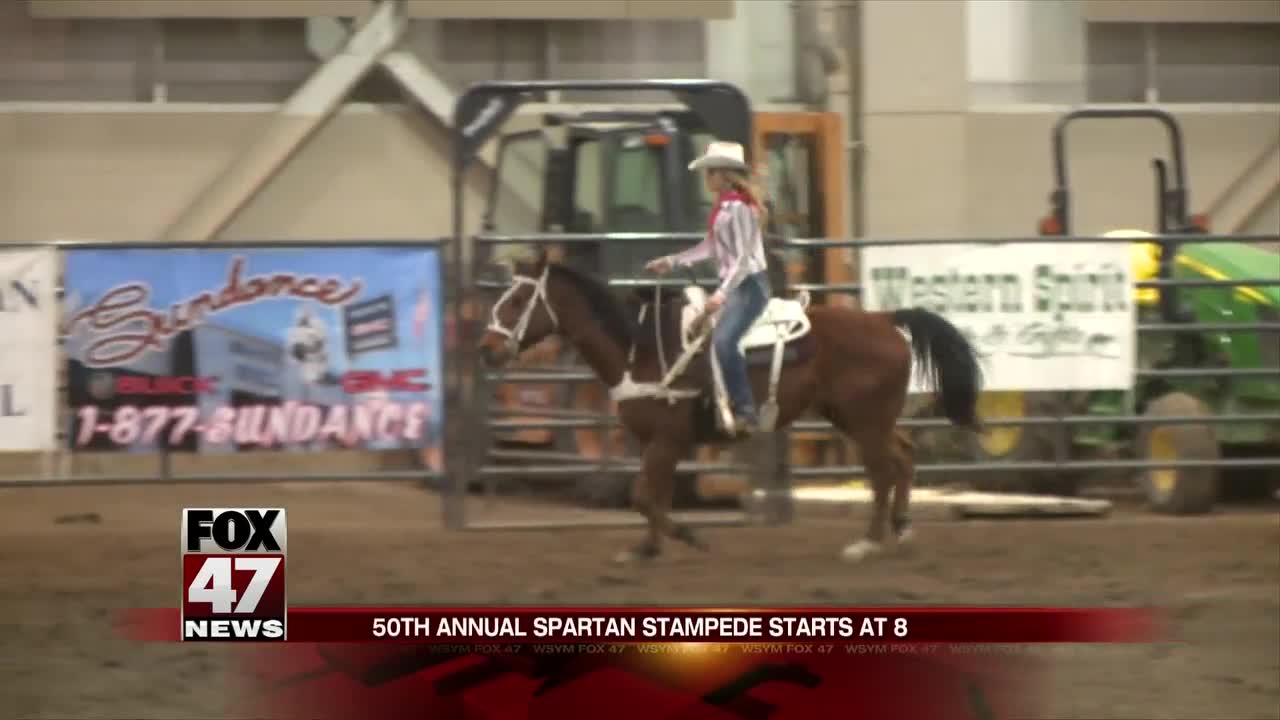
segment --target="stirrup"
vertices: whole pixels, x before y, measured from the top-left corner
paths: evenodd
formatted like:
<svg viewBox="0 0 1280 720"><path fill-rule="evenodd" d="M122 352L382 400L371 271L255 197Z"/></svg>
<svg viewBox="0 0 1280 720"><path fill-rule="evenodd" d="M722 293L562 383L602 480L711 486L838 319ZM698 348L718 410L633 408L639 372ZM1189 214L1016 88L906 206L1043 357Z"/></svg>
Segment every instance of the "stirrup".
<svg viewBox="0 0 1280 720"><path fill-rule="evenodd" d="M747 437L755 434L760 431L760 421L758 417L754 417L744 418L735 413L730 431L735 437Z"/></svg>

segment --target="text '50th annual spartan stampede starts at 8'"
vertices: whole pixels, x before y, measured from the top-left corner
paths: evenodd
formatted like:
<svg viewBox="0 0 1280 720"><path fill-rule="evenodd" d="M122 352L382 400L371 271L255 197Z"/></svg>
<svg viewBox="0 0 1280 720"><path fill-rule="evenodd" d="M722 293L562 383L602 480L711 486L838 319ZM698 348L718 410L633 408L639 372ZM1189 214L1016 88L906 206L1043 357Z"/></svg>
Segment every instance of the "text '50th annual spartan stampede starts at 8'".
<svg viewBox="0 0 1280 720"><path fill-rule="evenodd" d="M1137 641L1153 636L1158 620L1145 611L1119 610L960 608L943 609L869 608L500 608L288 608L286 599L287 515L285 508L186 508L181 517L182 599L179 617L155 610L147 619L162 638L192 641L397 642L492 644L534 647L551 643L622 645L653 643L723 643L746 651L778 646L759 643L787 643L792 652L830 653L838 646L868 643L922 643L931 648L940 643ZM166 625L180 619L180 627Z"/></svg>

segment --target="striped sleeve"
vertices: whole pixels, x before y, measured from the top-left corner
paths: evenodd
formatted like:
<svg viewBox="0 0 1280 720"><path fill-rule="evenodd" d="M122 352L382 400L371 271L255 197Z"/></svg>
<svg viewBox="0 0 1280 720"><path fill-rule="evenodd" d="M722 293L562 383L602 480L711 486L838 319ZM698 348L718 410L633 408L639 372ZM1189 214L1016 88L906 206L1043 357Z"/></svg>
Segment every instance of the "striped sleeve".
<svg viewBox="0 0 1280 720"><path fill-rule="evenodd" d="M711 257L713 254L712 238L710 232L703 240L696 245L681 252L668 256L672 263L676 265L687 266Z"/></svg>

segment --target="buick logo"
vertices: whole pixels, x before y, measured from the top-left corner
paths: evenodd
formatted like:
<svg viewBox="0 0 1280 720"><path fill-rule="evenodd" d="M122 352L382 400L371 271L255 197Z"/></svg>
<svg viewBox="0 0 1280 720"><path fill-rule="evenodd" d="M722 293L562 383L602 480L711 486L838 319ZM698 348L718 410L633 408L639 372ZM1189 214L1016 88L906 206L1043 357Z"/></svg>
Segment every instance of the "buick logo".
<svg viewBox="0 0 1280 720"><path fill-rule="evenodd" d="M95 399L100 401L110 399L114 394L115 381L113 374L106 372L93 372L88 379L87 387L89 395Z"/></svg>

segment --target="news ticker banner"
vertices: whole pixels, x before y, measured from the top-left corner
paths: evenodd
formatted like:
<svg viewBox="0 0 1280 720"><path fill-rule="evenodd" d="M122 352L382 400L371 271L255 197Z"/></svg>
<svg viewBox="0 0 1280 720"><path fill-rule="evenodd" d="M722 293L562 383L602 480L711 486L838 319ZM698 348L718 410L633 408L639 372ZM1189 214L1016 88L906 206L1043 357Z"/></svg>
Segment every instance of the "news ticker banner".
<svg viewBox="0 0 1280 720"><path fill-rule="evenodd" d="M61 329L67 352L69 392L74 417L69 442L73 448L149 452L163 447L214 452L250 449L401 448L440 450L444 416L442 381L443 308L440 251L429 247L279 247L255 249L83 249L65 253L65 303Z"/></svg>
<svg viewBox="0 0 1280 720"><path fill-rule="evenodd" d="M1052 664L1048 657L961 651L986 647L961 644L934 648L926 644L844 646L852 652L819 653L774 646L742 646L741 652L725 651L709 644L685 643L634 647L618 653L613 645L520 645L517 652L492 645L257 644L237 649L230 667L228 700L237 716L298 720L366 720L377 717L418 717L436 720L507 720L511 718L609 718L613 720L778 720L924 718L931 720L997 720L1050 716L1045 701Z"/></svg>
<svg viewBox="0 0 1280 720"><path fill-rule="evenodd" d="M57 290L58 258L54 249L2 249L0 253L0 452L52 450L56 448L57 389Z"/></svg>
<svg viewBox="0 0 1280 720"><path fill-rule="evenodd" d="M839 713L844 718L924 717L949 720L1042 716L1040 684L1042 658L986 651L996 643L1071 643L1144 642L1160 635L1156 616L1147 610L1044 608L672 608L564 607L288 608L286 585L288 518L285 508L183 508L181 519L181 607L127 611L119 620L123 635L141 641L248 641L233 668L243 688L228 694L238 713L257 717L347 720L413 715L448 720L494 720L512 717L603 717L642 720L810 719Z"/></svg>
<svg viewBox="0 0 1280 720"><path fill-rule="evenodd" d="M264 583L270 576L253 574L283 569L283 557L264 560L213 555L198 562L184 556L184 581L189 599L182 610L160 608L131 610L123 619L131 637L146 641L208 640L249 641L284 640L307 643L388 643L511 646L557 644L595 644L613 646L608 652L623 652L621 645L687 643L745 644L782 643L806 646L803 652L835 652L838 645L870 643L1142 643L1158 639L1158 617L1150 610L1121 608L922 608L900 607L864 608L634 608L600 607L557 608L495 607L296 607L266 612L267 603L283 602L284 590ZM231 571L244 576L243 589L222 593L229 598L240 592L240 606L231 600L219 606L208 587ZM213 602L211 612L192 611L192 606ZM267 594L251 585L259 577Z"/></svg>
<svg viewBox="0 0 1280 720"><path fill-rule="evenodd" d="M785 643L805 645L815 652L831 652L837 644L882 643L1070 643L1145 642L1158 637L1158 618L1151 610L1126 608L666 608L588 607L548 608L398 608L394 607L288 608L286 587L287 511L283 508L183 508L180 521L181 607L136 611L127 618L132 637L148 640L281 642L540 645L553 644Z"/></svg>

